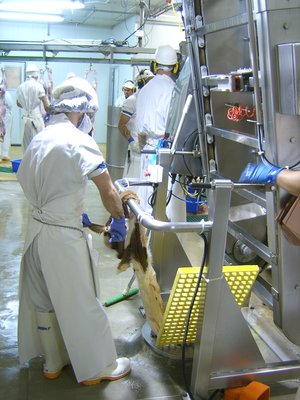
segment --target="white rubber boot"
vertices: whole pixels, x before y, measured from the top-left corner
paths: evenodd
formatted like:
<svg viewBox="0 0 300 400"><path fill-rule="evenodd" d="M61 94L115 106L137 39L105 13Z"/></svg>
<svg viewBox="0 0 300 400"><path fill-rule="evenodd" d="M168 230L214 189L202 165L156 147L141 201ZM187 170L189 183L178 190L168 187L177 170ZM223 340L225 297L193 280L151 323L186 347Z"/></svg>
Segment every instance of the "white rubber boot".
<svg viewBox="0 0 300 400"><path fill-rule="evenodd" d="M54 379L58 377L62 372L63 367L71 363L70 362L64 343L60 330L56 317L55 313L47 313L37 312L36 314L39 334L43 350L45 357L45 362L44 366L43 371L44 376L48 379Z"/></svg>
<svg viewBox="0 0 300 400"><path fill-rule="evenodd" d="M129 374L131 370L130 363L129 359L124 357L123 358L119 358L112 364L107 367L102 371L94 377L88 380L83 381L82 383L87 386L94 385L100 383L100 382L105 380L112 381L120 379L124 377Z"/></svg>

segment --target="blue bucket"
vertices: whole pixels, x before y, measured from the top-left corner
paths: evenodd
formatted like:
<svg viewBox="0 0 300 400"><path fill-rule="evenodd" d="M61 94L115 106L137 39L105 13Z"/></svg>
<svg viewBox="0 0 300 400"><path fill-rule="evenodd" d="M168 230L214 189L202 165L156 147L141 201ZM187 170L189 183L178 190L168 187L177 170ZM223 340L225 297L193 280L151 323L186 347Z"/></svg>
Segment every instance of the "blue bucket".
<svg viewBox="0 0 300 400"><path fill-rule="evenodd" d="M186 212L189 213L198 213L199 209L200 201L201 203L200 195L196 197L191 197L187 195L186 196ZM188 188L188 192L192 194L194 194L196 191L194 189Z"/></svg>
<svg viewBox="0 0 300 400"><path fill-rule="evenodd" d="M17 159L15 160L11 160L12 167L12 171L16 173L18 170L19 166L21 162L21 159Z"/></svg>

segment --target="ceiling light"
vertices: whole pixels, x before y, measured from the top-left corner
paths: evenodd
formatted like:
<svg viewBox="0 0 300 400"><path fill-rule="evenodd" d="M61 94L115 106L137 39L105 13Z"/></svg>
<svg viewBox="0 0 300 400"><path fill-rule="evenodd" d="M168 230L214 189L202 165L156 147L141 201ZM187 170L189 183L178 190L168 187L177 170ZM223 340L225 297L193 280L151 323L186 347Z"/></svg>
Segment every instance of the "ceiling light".
<svg viewBox="0 0 300 400"><path fill-rule="evenodd" d="M1 19L26 22L28 21L35 22L47 22L52 23L57 22L61 22L65 19L62 16L58 15L47 14L29 13L24 13L4 12L0 12L0 19Z"/></svg>
<svg viewBox="0 0 300 400"><path fill-rule="evenodd" d="M2 2L0 5L0 10L4 11L15 12L40 13L44 13L46 9L50 14L61 14L63 10L71 9L72 10L84 8L84 4L80 1L76 0L74 1L70 0L66 0L58 1L60 0L45 1L39 0L41 1L24 1L21 0L17 1Z"/></svg>

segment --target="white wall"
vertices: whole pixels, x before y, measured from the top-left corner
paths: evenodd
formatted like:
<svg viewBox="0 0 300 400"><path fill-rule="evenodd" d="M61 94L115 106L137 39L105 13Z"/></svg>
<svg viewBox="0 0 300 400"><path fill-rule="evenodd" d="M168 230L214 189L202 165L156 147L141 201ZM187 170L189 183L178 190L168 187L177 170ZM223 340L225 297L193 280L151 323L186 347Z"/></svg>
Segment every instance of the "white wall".
<svg viewBox="0 0 300 400"><path fill-rule="evenodd" d="M108 29L101 29L94 27L88 27L64 25L57 25L18 23L17 25L13 23L1 21L0 28L0 34L1 40L44 41L51 43L52 40L64 40L73 42L77 39L96 40L105 40L113 37L119 41L125 40L138 26L140 18L132 17L115 26L112 30ZM138 69L129 65L120 64L116 65L102 64L98 63L91 66L92 69L96 69L98 82L97 91L99 98L100 108L96 115L96 126L97 130L95 139L99 143L106 143L107 108L118 95L122 94L121 88L124 82L129 79L134 79ZM184 38L183 33L179 30L177 26L155 25L146 23L144 28L145 32L145 36L143 40L143 47L154 48L161 44L171 44L174 48L179 49L178 45ZM83 76L86 69L90 67L89 63L83 62L58 62L52 61L47 63L51 68L53 72L53 82L55 86L61 83L65 78L68 72L73 71L76 75ZM12 144L21 144L20 110L16 107L14 113L16 114L13 129L13 139ZM10 55L25 56L22 64L23 68L23 75L25 68L25 61L30 61L30 57L35 56L40 56L40 53L33 52L29 49L25 52L11 52ZM128 40L128 46L137 46L138 40L134 34ZM39 68L45 68L45 62L35 62ZM69 53L70 57L83 57L83 54ZM120 59L127 57L118 54L117 58ZM89 82L92 82L92 73L88 77ZM44 75L45 81L47 81L47 74ZM1 65L5 66L6 62L2 62ZM84 55L85 59L89 55Z"/></svg>

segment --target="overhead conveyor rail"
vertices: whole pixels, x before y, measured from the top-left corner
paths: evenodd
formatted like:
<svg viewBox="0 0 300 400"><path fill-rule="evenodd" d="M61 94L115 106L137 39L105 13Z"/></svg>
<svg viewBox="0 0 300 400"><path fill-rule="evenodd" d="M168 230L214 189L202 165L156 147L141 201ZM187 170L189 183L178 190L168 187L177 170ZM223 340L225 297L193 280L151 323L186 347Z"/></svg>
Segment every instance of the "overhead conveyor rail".
<svg viewBox="0 0 300 400"><path fill-rule="evenodd" d="M155 52L155 49L149 48L124 46L124 45L117 46L104 44L102 40L62 40L22 41L0 40L0 60L5 61L15 61L24 59L28 60L62 62L88 62L99 63L141 65L149 65L149 61ZM125 55L127 58L119 58L120 55ZM140 57L137 58L131 57L135 55ZM38 55L30 53L40 53Z"/></svg>

